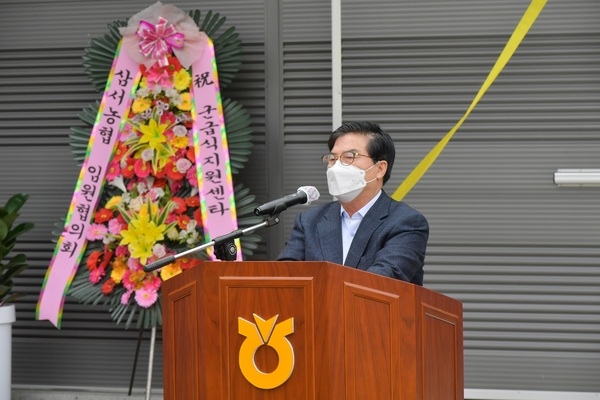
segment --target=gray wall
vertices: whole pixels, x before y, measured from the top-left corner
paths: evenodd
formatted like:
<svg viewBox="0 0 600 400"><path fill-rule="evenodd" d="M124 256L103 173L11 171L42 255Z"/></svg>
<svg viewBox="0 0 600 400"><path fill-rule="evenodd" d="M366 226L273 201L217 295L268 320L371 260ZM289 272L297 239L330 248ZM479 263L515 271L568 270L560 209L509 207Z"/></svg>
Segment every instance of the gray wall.
<svg viewBox="0 0 600 400"><path fill-rule="evenodd" d="M514 57L428 173L404 199L429 217L431 234L426 263L426 286L461 300L465 309L465 387L486 389L600 392L597 376L600 366L600 188L557 188L551 179L556 168L597 168L600 151L600 3L594 0L550 0ZM79 170L69 150L69 128L78 124L77 113L100 98L86 78L80 59L91 38L105 34L108 22L129 17L154 2L148 1L3 1L0 10L0 203L14 192L23 191L32 196L22 216L38 224L21 245L34 265L18 283L28 296L17 304L18 320L14 327L13 372L15 384L107 387L128 387L139 332L116 326L102 307L87 307L68 299L61 331L34 316L36 300L53 248L51 231L67 210ZM342 1L343 120L370 119L380 122L396 139L397 159L392 177L385 189L391 194L420 160L463 115L530 1ZM320 202L330 201L319 156L326 151L325 141L331 129L331 9L328 1L229 1L173 2L182 9L221 12L237 29L244 44L243 66L225 94L242 103L252 116L255 142L250 162L239 178L261 202L295 191L299 186L314 185L322 192ZM265 240L254 258L271 259L278 253L300 206L282 213L282 224L261 232ZM144 387L148 351L147 331L140 353L135 387ZM160 333L154 371L154 387L162 386Z"/></svg>
<svg viewBox="0 0 600 400"><path fill-rule="evenodd" d="M465 379L467 388L600 392L600 246L600 188L557 188L552 181L556 168L598 168L600 164L600 4L596 1L549 1L515 55L428 173L405 199L428 216L431 228L424 285L464 301L465 318ZM428 1L376 2L342 1L344 118L371 118L381 121L396 137L399 162L387 187L391 191L466 111L528 5L530 0L493 1Z"/></svg>

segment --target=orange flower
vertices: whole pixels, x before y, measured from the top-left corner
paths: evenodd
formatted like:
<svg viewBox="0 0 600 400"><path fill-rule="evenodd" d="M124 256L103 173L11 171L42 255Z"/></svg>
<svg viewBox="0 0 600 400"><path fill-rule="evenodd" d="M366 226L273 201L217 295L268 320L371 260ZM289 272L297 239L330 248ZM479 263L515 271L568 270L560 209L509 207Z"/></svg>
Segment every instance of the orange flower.
<svg viewBox="0 0 600 400"><path fill-rule="evenodd" d="M174 72L181 70L183 68L181 63L180 62L177 57L171 56L169 57L168 58L168 63L169 63L166 69L171 76Z"/></svg>
<svg viewBox="0 0 600 400"><path fill-rule="evenodd" d="M134 284L134 287L136 290L141 288L142 286L143 288L143 282L146 275L146 273L142 270L138 270L140 271L131 271L129 277L130 282Z"/></svg>
<svg viewBox="0 0 600 400"><path fill-rule="evenodd" d="M111 264L112 268L112 271L110 275L111 279L116 283L121 283L125 272L128 269L126 257L122 256L117 256Z"/></svg>
<svg viewBox="0 0 600 400"><path fill-rule="evenodd" d="M113 160L118 161L120 161L124 154L126 154L126 153L128 149L127 145L123 142L118 142L113 156Z"/></svg>
<svg viewBox="0 0 600 400"><path fill-rule="evenodd" d="M173 211L178 214L180 214L184 213L187 209L186 203L182 198L173 196L171 199L176 205L176 206Z"/></svg>
<svg viewBox="0 0 600 400"><path fill-rule="evenodd" d="M106 281L105 281L101 288L102 294L106 296L113 292L116 282L111 278L110 278Z"/></svg>
<svg viewBox="0 0 600 400"><path fill-rule="evenodd" d="M192 162L195 162L195 153L194 148L190 146L187 150L186 153L186 158Z"/></svg>
<svg viewBox="0 0 600 400"><path fill-rule="evenodd" d="M202 227L202 217L200 208L199 208L195 210L193 214L193 218L196 220L197 224L198 227Z"/></svg>
<svg viewBox="0 0 600 400"><path fill-rule="evenodd" d="M125 178L131 178L135 176L135 160L130 158L128 158L126 162L126 166L120 170Z"/></svg>
<svg viewBox="0 0 600 400"><path fill-rule="evenodd" d="M186 270L199 265L203 262L201 261L203 260L195 258L185 256L178 259L178 262L182 270Z"/></svg>
<svg viewBox="0 0 600 400"><path fill-rule="evenodd" d="M105 246L103 255L102 260L102 261L98 266L99 268L106 269L106 268L111 260L113 255L114 255L114 251L110 250L107 246Z"/></svg>
<svg viewBox="0 0 600 400"><path fill-rule="evenodd" d="M179 214L181 215L177 215L176 219L178 227L183 230L184 228L185 230L187 226L191 219L190 218L190 217L184 214Z"/></svg>
<svg viewBox="0 0 600 400"><path fill-rule="evenodd" d="M155 178L154 185L152 185L156 188L163 188L163 189L167 187L168 181L163 177L161 177L155 176L156 180Z"/></svg>
<svg viewBox="0 0 600 400"><path fill-rule="evenodd" d="M97 268L100 258L103 253L102 251L93 251L88 257L86 261L87 268L91 271Z"/></svg>
<svg viewBox="0 0 600 400"><path fill-rule="evenodd" d="M198 207L200 203L199 197L197 196L193 196L185 199L185 202L188 207Z"/></svg>
<svg viewBox="0 0 600 400"><path fill-rule="evenodd" d="M175 263L170 264L162 268L161 267L160 273L161 279L165 281L178 274L181 273L182 269L179 264L179 262L175 262Z"/></svg>
<svg viewBox="0 0 600 400"><path fill-rule="evenodd" d="M106 208L102 208L97 211L96 212L94 216L94 222L99 224L100 223L107 222L111 220L114 216L113 211L110 210Z"/></svg>
<svg viewBox="0 0 600 400"><path fill-rule="evenodd" d="M185 175L185 174L181 173L172 162L170 162L165 166L164 170L167 176L168 177L175 181L179 181L183 179Z"/></svg>

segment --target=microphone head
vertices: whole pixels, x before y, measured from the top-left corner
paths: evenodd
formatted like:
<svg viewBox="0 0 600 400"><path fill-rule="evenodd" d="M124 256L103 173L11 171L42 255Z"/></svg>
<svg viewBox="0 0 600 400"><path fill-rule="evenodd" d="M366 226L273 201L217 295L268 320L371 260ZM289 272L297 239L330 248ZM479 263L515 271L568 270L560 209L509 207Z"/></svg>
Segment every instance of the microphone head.
<svg viewBox="0 0 600 400"><path fill-rule="evenodd" d="M298 192L300 192L301 191L306 194L307 198L307 202L303 204L307 205L311 204L312 201L315 201L319 199L320 195L319 191L314 187L312 186L305 186L298 188Z"/></svg>

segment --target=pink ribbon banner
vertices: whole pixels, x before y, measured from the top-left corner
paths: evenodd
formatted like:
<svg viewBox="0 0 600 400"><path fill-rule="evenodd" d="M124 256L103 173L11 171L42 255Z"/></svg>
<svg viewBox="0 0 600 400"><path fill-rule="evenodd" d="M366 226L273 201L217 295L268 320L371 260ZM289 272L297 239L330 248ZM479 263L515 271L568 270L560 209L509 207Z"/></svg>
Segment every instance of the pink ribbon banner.
<svg viewBox="0 0 600 400"><path fill-rule="evenodd" d="M115 57L88 145L86 154L73 195L63 231L58 241L43 283L36 311L36 319L41 320L48 320L60 328L65 297L83 256L87 244L86 235L102 192L107 168L120 132L126 120L132 96L140 77L139 64L133 61L125 52L121 52L121 42L116 51Z"/></svg>
<svg viewBox="0 0 600 400"><path fill-rule="evenodd" d="M192 88L194 103L194 145L195 149L199 192L205 238L207 242L215 238L232 232L237 229L237 218L227 139L216 64L213 42L208 38L207 47L202 56L192 64ZM242 261L241 245L236 239L237 250L236 260ZM213 252L209 251L214 260Z"/></svg>
<svg viewBox="0 0 600 400"><path fill-rule="evenodd" d="M48 320L60 329L64 303L67 292L82 260L87 243L86 236L103 189L106 174L119 134L125 125L130 107L141 76L140 65L144 59L149 58L162 65L168 62L168 55L185 47L188 39L195 39L187 47L192 50L196 50L192 56L182 52L184 58L192 60L193 136L197 170L200 204L206 241L237 230L237 219L227 140L213 42L206 36L196 30L190 34L190 38L182 34L163 17L158 17L156 25L141 19L134 34L125 34L118 46L95 123L92 130L86 154L74 192L63 231L58 241L43 283L35 314L38 320ZM237 238L237 260L242 260L241 247ZM155 5L147 11L157 12ZM133 48L133 43L137 43L137 55ZM141 62L138 55L144 55ZM210 255L215 258L213 252L209 251Z"/></svg>

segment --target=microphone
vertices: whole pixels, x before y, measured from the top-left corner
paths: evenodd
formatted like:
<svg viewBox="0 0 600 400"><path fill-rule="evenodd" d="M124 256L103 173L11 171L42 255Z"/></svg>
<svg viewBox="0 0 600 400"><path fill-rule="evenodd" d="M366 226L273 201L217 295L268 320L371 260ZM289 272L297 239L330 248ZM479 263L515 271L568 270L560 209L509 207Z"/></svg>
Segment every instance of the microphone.
<svg viewBox="0 0 600 400"><path fill-rule="evenodd" d="M311 186L304 186L299 188L296 193L288 195L276 200L271 201L262 205L254 210L254 214L257 216L272 215L276 215L290 207L299 204L309 205L312 201L316 201L320 195L317 189Z"/></svg>

